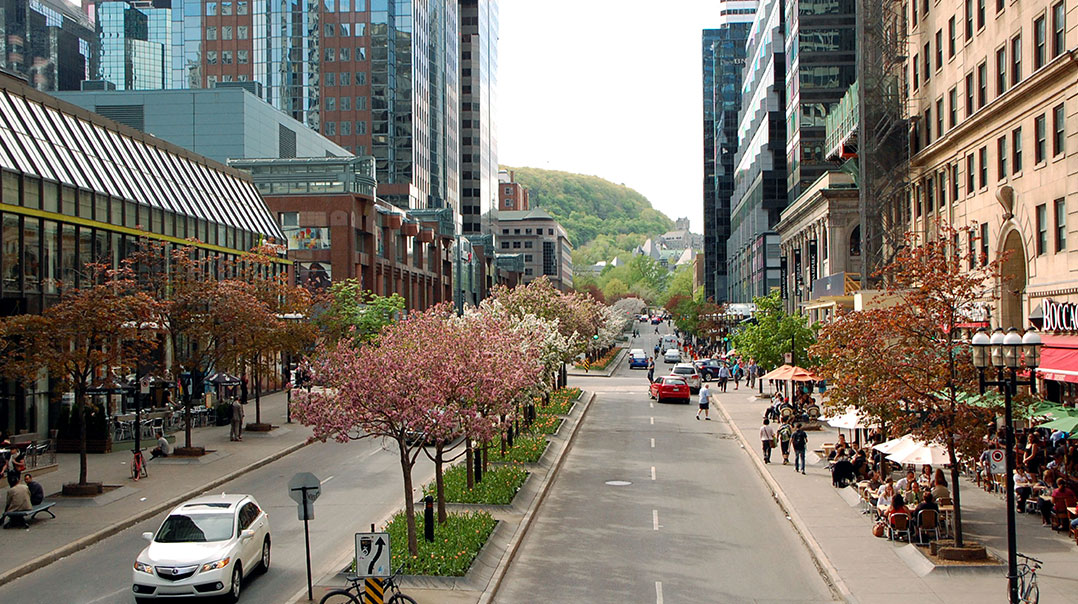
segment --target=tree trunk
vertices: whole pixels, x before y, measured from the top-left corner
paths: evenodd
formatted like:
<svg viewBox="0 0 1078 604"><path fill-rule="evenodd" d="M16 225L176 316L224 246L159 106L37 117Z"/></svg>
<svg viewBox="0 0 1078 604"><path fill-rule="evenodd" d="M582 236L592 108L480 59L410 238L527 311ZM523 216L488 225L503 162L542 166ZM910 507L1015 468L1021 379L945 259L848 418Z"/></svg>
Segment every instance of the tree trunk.
<svg viewBox="0 0 1078 604"><path fill-rule="evenodd" d="M475 479L473 469L473 457L474 451L472 445L472 441L470 438L466 438L466 459L465 463L466 467L466 486L468 490L474 489Z"/></svg>
<svg viewBox="0 0 1078 604"><path fill-rule="evenodd" d="M962 517L960 498L959 472L954 443L954 437L950 436L947 443L951 469L951 475L952 487L951 492L954 511L954 538L956 547L962 548L964 544L963 540Z"/></svg>
<svg viewBox="0 0 1078 604"><path fill-rule="evenodd" d="M76 386L76 412L77 416L80 420L79 441L79 456L80 460L79 485L87 485L88 466L87 447L87 426L88 420L86 416L85 391L82 386Z"/></svg>
<svg viewBox="0 0 1078 604"><path fill-rule="evenodd" d="M438 524L444 524L447 519L446 502L444 486L444 477L443 473L444 461L444 442L440 441L436 444L435 460L435 476L437 511Z"/></svg>
<svg viewBox="0 0 1078 604"><path fill-rule="evenodd" d="M255 365L254 369L255 379L255 390L256 414L255 423L261 424L260 405L260 385L261 353L255 355Z"/></svg>
<svg viewBox="0 0 1078 604"><path fill-rule="evenodd" d="M402 435L398 441L398 446L400 454L400 460L403 477L403 482L405 506L405 513L407 529L407 544L410 555L414 556L418 555L417 533L413 498L412 465L408 458L407 446Z"/></svg>

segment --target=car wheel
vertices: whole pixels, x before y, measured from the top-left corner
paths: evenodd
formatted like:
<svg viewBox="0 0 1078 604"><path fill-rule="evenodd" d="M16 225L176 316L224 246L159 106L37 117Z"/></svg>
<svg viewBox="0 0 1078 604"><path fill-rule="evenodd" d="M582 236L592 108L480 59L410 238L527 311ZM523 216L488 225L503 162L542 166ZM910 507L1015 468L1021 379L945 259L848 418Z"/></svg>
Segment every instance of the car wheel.
<svg viewBox="0 0 1078 604"><path fill-rule="evenodd" d="M258 570L260 574L266 573L269 569L271 558L271 548L270 537L267 535L264 540L262 548L262 553L260 561L260 565Z"/></svg>
<svg viewBox="0 0 1078 604"><path fill-rule="evenodd" d="M227 602L234 603L238 602L241 594L242 588L243 574L241 565L237 562L232 573L232 577L230 586L230 590L225 599Z"/></svg>
<svg viewBox="0 0 1078 604"><path fill-rule="evenodd" d="M708 382L712 381L711 380L711 378L710 374L706 373L702 376L703 381Z"/></svg>

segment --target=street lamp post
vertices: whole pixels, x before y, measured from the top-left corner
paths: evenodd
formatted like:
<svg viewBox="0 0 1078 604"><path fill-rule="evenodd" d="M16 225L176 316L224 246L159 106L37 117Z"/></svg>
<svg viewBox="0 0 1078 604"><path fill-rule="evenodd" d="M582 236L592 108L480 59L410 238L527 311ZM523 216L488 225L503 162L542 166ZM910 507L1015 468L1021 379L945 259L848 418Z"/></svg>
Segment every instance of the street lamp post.
<svg viewBox="0 0 1078 604"><path fill-rule="evenodd" d="M1016 539L1016 514L1014 496L1014 442L1012 398L1017 392L1017 386L1029 386L1031 392L1036 393L1036 369L1039 364L1041 338L1032 328L1022 335L1012 326L1006 334L998 327L990 338L983 327L971 338L973 363L979 371L979 389L982 394L990 387L997 387L1004 394L1005 410L1005 484L1007 524L1008 578L1009 600L1010 604L1019 604ZM1029 380L1019 380L1017 372L1022 365L1030 370ZM990 366L996 369L996 380L985 380L985 373Z"/></svg>

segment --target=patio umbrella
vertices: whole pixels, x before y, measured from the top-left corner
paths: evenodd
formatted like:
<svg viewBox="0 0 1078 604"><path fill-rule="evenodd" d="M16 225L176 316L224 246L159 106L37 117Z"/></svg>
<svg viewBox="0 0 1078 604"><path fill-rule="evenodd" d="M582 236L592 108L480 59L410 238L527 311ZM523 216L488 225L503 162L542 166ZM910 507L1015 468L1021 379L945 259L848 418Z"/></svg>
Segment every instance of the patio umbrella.
<svg viewBox="0 0 1078 604"><path fill-rule="evenodd" d="M910 435L906 435L899 438L893 439L873 446L873 448L887 454L894 452L898 449L915 442Z"/></svg>
<svg viewBox="0 0 1078 604"><path fill-rule="evenodd" d="M935 443L923 443L914 441L914 446L910 447L905 447L886 456L889 460L905 465L946 465L951 464L949 454L945 448Z"/></svg>
<svg viewBox="0 0 1078 604"><path fill-rule="evenodd" d="M92 394L106 394L126 392L131 387L123 381L116 377L112 376L93 382L86 392Z"/></svg>
<svg viewBox="0 0 1078 604"><path fill-rule="evenodd" d="M206 381L217 386L229 386L238 385L242 382L240 379L225 372L218 372L209 377Z"/></svg>
<svg viewBox="0 0 1078 604"><path fill-rule="evenodd" d="M1039 428L1043 428L1053 430L1058 430L1070 434L1075 432L1078 427L1078 416L1070 415L1065 415L1036 426Z"/></svg>
<svg viewBox="0 0 1078 604"><path fill-rule="evenodd" d="M766 380L791 381L815 381L817 378L809 370L786 364L764 375L761 379Z"/></svg>

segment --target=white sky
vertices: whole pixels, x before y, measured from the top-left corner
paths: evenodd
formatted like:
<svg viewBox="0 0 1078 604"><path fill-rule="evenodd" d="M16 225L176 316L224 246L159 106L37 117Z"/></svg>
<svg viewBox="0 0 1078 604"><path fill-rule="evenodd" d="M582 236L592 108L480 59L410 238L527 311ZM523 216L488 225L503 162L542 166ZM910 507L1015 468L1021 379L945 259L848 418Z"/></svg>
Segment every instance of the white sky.
<svg viewBox="0 0 1078 604"><path fill-rule="evenodd" d="M596 175L639 191L671 219L688 215L694 232L702 232L702 92L701 29L717 25L721 3L716 0L675 0L671 2L632 0L501 0L498 87L498 151L500 164L526 166Z"/></svg>

